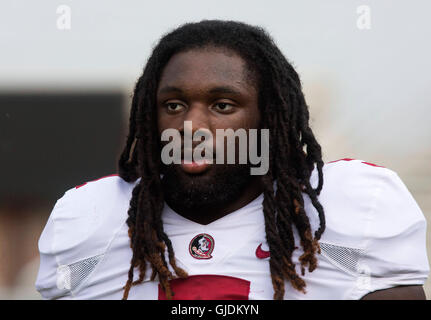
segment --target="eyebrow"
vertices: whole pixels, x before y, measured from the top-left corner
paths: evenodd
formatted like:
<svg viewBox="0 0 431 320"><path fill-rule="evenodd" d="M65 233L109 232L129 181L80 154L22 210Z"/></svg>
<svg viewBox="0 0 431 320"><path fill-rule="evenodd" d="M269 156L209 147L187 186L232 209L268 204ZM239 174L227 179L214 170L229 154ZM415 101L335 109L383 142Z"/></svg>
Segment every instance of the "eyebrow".
<svg viewBox="0 0 431 320"><path fill-rule="evenodd" d="M213 94L218 93L232 94L236 95L240 95L242 94L239 90L234 87L230 86L218 86L210 89L208 92ZM159 92L160 94L165 93L172 93L174 92L179 93L183 93L183 90L177 87L173 86L166 86L162 88L161 88Z"/></svg>
<svg viewBox="0 0 431 320"><path fill-rule="evenodd" d="M184 91L179 88L172 86L166 86L161 89L160 89L159 93L167 93L176 92L181 93Z"/></svg>
<svg viewBox="0 0 431 320"><path fill-rule="evenodd" d="M215 87L208 91L211 93L222 93L233 94L240 95L241 93L239 90L233 87L229 86L217 86L219 87Z"/></svg>

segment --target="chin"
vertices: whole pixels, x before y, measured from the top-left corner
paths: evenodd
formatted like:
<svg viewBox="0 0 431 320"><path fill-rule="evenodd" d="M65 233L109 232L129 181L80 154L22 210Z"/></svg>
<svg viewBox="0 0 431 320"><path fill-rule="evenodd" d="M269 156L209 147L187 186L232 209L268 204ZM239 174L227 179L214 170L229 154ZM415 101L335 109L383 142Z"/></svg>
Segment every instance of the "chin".
<svg viewBox="0 0 431 320"><path fill-rule="evenodd" d="M249 166L239 165L213 165L209 166L206 170L198 174L190 174L184 171L180 165L175 165L167 166L162 179L162 185L166 202L174 209L183 210L196 210L208 207L224 205L237 199L245 189L250 179L249 170Z"/></svg>

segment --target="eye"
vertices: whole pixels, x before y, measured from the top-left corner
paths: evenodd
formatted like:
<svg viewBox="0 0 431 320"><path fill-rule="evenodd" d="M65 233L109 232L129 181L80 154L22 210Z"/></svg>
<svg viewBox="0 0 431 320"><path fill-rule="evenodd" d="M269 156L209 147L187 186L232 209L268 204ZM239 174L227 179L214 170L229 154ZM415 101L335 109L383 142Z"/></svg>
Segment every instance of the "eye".
<svg viewBox="0 0 431 320"><path fill-rule="evenodd" d="M222 102L214 105L214 107L217 111L225 113L228 113L233 111L234 106L231 104L223 102Z"/></svg>
<svg viewBox="0 0 431 320"><path fill-rule="evenodd" d="M166 108L169 113L175 113L179 112L184 109L184 106L178 103L166 103Z"/></svg>

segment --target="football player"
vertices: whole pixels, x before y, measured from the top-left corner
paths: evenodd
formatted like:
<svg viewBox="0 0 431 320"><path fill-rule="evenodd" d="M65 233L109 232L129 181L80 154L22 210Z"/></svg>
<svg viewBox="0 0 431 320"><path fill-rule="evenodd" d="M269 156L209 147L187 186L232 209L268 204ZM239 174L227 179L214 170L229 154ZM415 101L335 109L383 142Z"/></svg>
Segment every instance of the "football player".
<svg viewBox="0 0 431 320"><path fill-rule="evenodd" d="M56 203L39 241L40 265L36 286L43 297L49 299L353 299L425 299L423 286L429 271L425 244L426 220L409 191L394 171L362 160L346 159L324 163L320 146L309 125L309 113L298 74L267 33L261 28L234 21L205 20L186 24L165 35L155 47L135 88L130 115L130 129L125 148L119 160L119 173L72 188ZM215 134L217 129L250 130L269 129L269 169L264 175L250 175L251 164L198 162L166 164L161 161L161 133L168 129L175 129L183 135L185 121L192 121L194 132L203 128Z"/></svg>

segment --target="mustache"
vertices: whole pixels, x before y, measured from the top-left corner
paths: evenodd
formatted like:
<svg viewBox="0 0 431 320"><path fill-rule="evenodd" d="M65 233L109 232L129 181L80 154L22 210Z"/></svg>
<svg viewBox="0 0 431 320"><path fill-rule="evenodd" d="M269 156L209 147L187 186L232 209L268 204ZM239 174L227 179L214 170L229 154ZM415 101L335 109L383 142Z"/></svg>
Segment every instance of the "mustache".
<svg viewBox="0 0 431 320"><path fill-rule="evenodd" d="M216 144L215 141L211 141L203 140L201 141L192 141L191 146L194 149L199 146L199 147L204 148L211 147L214 149L216 148ZM163 147L168 144L172 142L172 140L170 141L159 141L161 147ZM183 149L186 147L183 139L181 139L181 145L180 143L181 149Z"/></svg>
<svg viewBox="0 0 431 320"><path fill-rule="evenodd" d="M177 147L180 148L182 158L184 157L185 153L194 154L195 151L200 149L203 155L207 150L211 150L213 154L214 160L217 150L217 146L212 142L209 143L204 141L193 141L191 145L185 146L184 141L182 141L181 145ZM162 150L164 146L171 142L169 141L162 141L160 144L160 150Z"/></svg>

